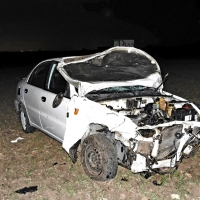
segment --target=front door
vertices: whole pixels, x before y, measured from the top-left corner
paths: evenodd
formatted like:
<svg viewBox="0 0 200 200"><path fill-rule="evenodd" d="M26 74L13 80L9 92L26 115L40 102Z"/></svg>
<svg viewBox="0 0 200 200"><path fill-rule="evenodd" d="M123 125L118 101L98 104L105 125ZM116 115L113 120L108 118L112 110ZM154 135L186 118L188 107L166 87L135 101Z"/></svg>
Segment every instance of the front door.
<svg viewBox="0 0 200 200"><path fill-rule="evenodd" d="M42 127L45 131L53 137L60 141L62 141L64 138L66 123L67 107L70 100L68 96L69 92L69 85L59 72L58 72L56 68L57 64L56 62L52 64L52 66L51 70L49 74L49 77L46 84L46 89L44 93L43 94L45 101L40 104L40 116ZM57 94L61 93L61 91L64 95L64 99L63 97L62 101L58 107L54 108L53 107L53 102Z"/></svg>

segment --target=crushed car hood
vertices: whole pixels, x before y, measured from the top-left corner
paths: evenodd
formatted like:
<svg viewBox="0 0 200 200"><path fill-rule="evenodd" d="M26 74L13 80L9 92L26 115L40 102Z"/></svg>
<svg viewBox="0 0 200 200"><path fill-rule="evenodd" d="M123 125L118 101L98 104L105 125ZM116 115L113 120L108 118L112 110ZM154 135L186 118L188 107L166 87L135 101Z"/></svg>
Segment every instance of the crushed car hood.
<svg viewBox="0 0 200 200"><path fill-rule="evenodd" d="M63 58L61 63L59 64L57 68L64 78L76 87L79 88L79 95L84 95L88 93L93 90L99 90L108 87L120 86L139 85L157 88L162 82L160 68L158 64L155 59L145 52L136 48L132 47L114 47L100 53L84 56L79 56Z"/></svg>

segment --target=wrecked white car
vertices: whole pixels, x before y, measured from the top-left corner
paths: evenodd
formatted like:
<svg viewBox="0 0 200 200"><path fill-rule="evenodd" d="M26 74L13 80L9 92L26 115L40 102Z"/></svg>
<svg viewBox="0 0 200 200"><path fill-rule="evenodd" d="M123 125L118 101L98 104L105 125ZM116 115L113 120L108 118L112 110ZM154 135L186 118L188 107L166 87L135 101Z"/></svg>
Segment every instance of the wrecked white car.
<svg viewBox="0 0 200 200"><path fill-rule="evenodd" d="M36 128L46 133L62 143L63 148L67 151L73 162L76 162L77 156L77 150L80 146L82 165L85 171L90 177L96 180L105 180L115 177L117 170L119 164L129 169L134 173L142 172L147 174L152 172L165 173L171 172L176 169L181 160L194 154L200 143L200 111L198 107L187 100L164 91L161 73L158 63L149 55L143 51L132 47L115 47L100 53L84 56L67 57L47 60L37 65L26 78L19 82L17 86L15 104L16 111L19 115L24 132L28 133L33 132Z"/></svg>

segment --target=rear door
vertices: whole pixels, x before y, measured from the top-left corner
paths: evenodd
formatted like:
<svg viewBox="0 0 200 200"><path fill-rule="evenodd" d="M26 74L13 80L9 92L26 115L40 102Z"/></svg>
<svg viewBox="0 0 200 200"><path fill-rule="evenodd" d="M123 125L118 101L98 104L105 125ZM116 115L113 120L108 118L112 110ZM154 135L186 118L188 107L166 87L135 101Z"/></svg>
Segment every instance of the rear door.
<svg viewBox="0 0 200 200"><path fill-rule="evenodd" d="M43 100L42 97L43 97L45 85L52 62L50 61L46 62L44 62L38 65L33 71L28 81L24 87L24 100L27 112L29 116L30 121L38 127L41 127L40 116L40 104Z"/></svg>

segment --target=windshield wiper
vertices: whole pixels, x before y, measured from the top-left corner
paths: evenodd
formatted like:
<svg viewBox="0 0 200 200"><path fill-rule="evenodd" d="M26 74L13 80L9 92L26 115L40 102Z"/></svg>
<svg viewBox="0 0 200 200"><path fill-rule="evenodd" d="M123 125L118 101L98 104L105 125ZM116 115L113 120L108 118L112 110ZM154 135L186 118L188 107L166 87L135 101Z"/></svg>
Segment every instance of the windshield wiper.
<svg viewBox="0 0 200 200"><path fill-rule="evenodd" d="M164 78L164 79L160 85L155 89L155 93L168 79L167 78L169 74L167 73Z"/></svg>

